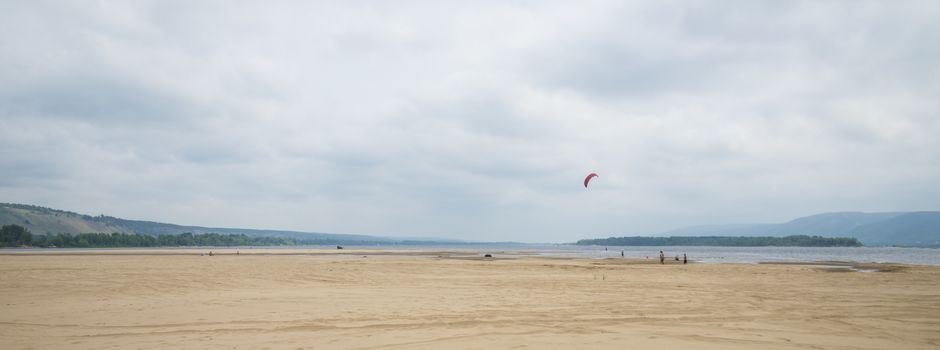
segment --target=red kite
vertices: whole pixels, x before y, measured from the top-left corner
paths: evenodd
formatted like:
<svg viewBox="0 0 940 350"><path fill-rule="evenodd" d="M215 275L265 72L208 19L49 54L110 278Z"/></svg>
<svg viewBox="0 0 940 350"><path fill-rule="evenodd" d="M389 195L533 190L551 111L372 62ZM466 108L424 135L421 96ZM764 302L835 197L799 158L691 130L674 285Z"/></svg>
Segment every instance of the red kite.
<svg viewBox="0 0 940 350"><path fill-rule="evenodd" d="M598 175L597 174L592 172L584 179L584 186L586 189L589 183L594 177L598 177Z"/></svg>

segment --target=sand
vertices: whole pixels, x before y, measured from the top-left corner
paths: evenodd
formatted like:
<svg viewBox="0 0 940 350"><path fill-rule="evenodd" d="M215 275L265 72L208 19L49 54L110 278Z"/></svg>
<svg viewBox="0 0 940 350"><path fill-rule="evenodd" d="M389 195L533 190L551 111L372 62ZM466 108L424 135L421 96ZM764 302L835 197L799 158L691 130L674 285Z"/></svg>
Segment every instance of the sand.
<svg viewBox="0 0 940 350"><path fill-rule="evenodd" d="M524 257L496 253L497 259L477 259L477 253L348 251L241 250L242 255L199 256L203 250L141 250L28 252L7 250L0 252L0 349L14 349L585 349L940 349L940 266L890 266L887 272L865 272L805 265L721 264L670 264L663 266L651 260L603 260ZM227 255L235 250L213 250Z"/></svg>

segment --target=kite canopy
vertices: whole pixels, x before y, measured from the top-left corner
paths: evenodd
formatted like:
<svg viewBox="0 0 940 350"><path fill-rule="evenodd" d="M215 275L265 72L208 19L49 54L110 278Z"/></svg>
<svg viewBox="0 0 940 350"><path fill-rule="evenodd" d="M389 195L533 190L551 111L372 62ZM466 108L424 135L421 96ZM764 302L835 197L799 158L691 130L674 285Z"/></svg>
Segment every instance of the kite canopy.
<svg viewBox="0 0 940 350"><path fill-rule="evenodd" d="M598 175L597 174L592 172L584 179L584 186L586 189L589 183L594 177L598 177Z"/></svg>

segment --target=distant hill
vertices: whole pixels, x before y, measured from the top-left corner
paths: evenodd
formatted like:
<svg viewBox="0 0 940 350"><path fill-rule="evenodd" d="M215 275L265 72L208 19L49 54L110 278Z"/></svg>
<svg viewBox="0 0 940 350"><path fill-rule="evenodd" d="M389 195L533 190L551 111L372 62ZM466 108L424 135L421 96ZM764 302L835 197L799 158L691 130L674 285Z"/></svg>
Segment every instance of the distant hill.
<svg viewBox="0 0 940 350"><path fill-rule="evenodd" d="M821 214L798 218L785 223L775 224L749 224L696 226L661 232L658 236L763 236L816 235L826 237L854 237L867 245L940 246L940 212L887 212L881 213L837 212Z"/></svg>
<svg viewBox="0 0 940 350"><path fill-rule="evenodd" d="M850 233L860 240L869 244L885 245L934 246L940 246L940 212L913 212L892 217L889 219L858 227Z"/></svg>
<svg viewBox="0 0 940 350"><path fill-rule="evenodd" d="M51 234L64 233L69 234L92 233L130 233L150 235L161 235L186 233L203 234L208 233L231 234L243 234L249 236L287 237L305 240L318 240L348 244L393 244L403 240L390 238L362 235L338 234L273 230L265 230L230 228L218 228L195 226L187 226L147 221L129 220L106 216L90 216L72 212L30 205L6 203L0 203L0 225L6 225L13 224L23 226L34 234Z"/></svg>
<svg viewBox="0 0 940 350"><path fill-rule="evenodd" d="M832 236L841 235L841 236L852 235L854 231L867 225L884 221L906 213L900 212L872 213L852 212L838 212L834 213L827 213L798 218L783 224L769 226L767 232L775 235L788 234L824 234Z"/></svg>
<svg viewBox="0 0 940 350"><path fill-rule="evenodd" d="M768 235L765 233L772 224L724 224L720 225L705 225L686 227L658 233L657 236L753 236Z"/></svg>
<svg viewBox="0 0 940 350"><path fill-rule="evenodd" d="M126 228L116 226L97 220L92 217L71 212L30 205L4 203L0 205L0 225L15 224L26 228L35 234L56 233L70 233L68 234L99 232L134 232Z"/></svg>

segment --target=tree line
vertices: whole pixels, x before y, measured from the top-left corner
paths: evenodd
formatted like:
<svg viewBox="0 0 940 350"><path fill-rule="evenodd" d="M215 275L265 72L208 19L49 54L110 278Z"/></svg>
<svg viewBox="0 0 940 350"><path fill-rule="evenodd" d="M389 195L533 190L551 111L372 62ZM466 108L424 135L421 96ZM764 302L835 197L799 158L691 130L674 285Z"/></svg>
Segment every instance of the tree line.
<svg viewBox="0 0 940 350"><path fill-rule="evenodd" d="M576 245L640 246L717 246L740 247L775 246L818 247L859 247L863 245L855 238L847 237L837 237L833 238L817 236L799 235L792 235L783 237L750 237L744 236L734 237L712 236L664 237L644 237L640 236L628 237L613 237L601 239L585 239L577 241Z"/></svg>
<svg viewBox="0 0 940 350"><path fill-rule="evenodd" d="M33 238L32 235L28 230L21 226L15 225L6 225L1 227L0 228L0 247L7 247L26 246L31 244Z"/></svg>
<svg viewBox="0 0 940 350"><path fill-rule="evenodd" d="M85 233L73 235L65 234L34 235L22 226L16 225L5 225L0 230L0 247L18 247L22 246L35 247L88 248L117 247L166 247L189 246L282 246L305 245L322 245L337 244L336 240L302 240L286 237L252 236L241 234L220 234L216 233L198 234L188 233L159 235L155 236L139 234L113 233Z"/></svg>

